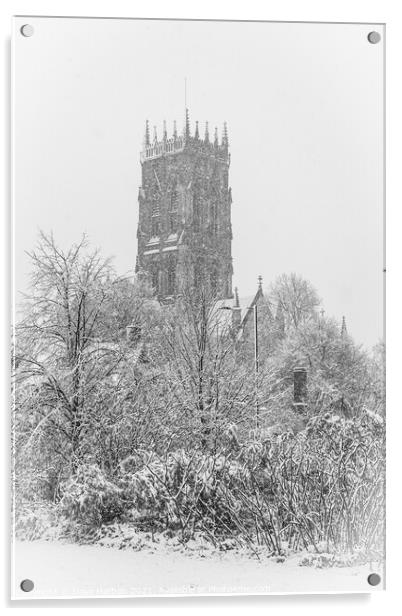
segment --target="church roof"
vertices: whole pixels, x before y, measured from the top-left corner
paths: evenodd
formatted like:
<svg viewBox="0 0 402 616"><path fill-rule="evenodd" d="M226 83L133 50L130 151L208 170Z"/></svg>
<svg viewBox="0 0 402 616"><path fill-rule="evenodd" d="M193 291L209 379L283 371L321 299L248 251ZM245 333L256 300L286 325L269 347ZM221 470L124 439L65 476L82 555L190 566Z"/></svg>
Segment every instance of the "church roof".
<svg viewBox="0 0 402 616"><path fill-rule="evenodd" d="M214 308L214 312L216 312L216 316L218 327L221 329L228 330L233 327L233 311L240 310L240 317L237 321L239 329L238 334L238 338L241 338L246 323L253 313L252 309L259 299L263 297L263 293L260 278L257 291L254 295L248 296L238 297L237 288L233 298L222 299L217 301Z"/></svg>
<svg viewBox="0 0 402 616"><path fill-rule="evenodd" d="M241 321L242 323L247 314L250 310L254 304L253 303L256 297L256 293L255 295L239 297L239 301L241 317ZM231 310L236 307L236 298L231 298L229 299L224 299L216 301L216 309L220 310L224 313L231 319Z"/></svg>

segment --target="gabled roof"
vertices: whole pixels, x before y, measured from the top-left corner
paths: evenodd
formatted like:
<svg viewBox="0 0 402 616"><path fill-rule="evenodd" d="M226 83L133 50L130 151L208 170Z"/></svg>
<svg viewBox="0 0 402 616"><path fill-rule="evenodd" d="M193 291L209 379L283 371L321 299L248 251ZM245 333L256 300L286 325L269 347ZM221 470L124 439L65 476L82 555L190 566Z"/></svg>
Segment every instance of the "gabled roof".
<svg viewBox="0 0 402 616"><path fill-rule="evenodd" d="M253 307L264 297L261 285L259 285L256 293L251 296L237 297L237 294L234 298L218 300L215 305L214 310L218 316L219 327L225 329L230 329L233 324L232 312L236 310L240 310L240 315L237 339L240 339L247 323L253 314Z"/></svg>
<svg viewBox="0 0 402 616"><path fill-rule="evenodd" d="M256 295L252 296L245 296L239 298L239 307L241 314L241 323L254 304L256 300ZM230 311L237 308L235 298L226 299L218 300L215 305L216 309L221 310L230 316Z"/></svg>

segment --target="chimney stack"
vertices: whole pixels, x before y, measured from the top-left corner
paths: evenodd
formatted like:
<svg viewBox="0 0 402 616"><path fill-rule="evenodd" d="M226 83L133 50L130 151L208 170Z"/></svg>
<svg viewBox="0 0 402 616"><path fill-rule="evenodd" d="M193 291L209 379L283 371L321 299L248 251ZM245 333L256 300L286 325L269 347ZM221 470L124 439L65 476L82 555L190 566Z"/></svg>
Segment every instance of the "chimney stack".
<svg viewBox="0 0 402 616"><path fill-rule="evenodd" d="M293 405L295 409L299 412L303 412L307 404L307 369L304 367L295 367L293 371L294 393L294 401Z"/></svg>

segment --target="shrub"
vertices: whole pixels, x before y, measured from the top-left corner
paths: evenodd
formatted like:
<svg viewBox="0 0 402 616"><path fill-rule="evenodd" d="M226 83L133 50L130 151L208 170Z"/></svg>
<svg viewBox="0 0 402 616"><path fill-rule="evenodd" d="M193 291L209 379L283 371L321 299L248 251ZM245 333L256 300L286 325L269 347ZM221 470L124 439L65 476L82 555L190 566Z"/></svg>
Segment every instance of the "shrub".
<svg viewBox="0 0 402 616"><path fill-rule="evenodd" d="M15 526L14 524L15 537L20 540L32 541L40 539L49 539L54 538L57 534L57 528L54 507L37 503L24 503L20 502L16 511Z"/></svg>
<svg viewBox="0 0 402 616"><path fill-rule="evenodd" d="M318 553L347 553L381 557L383 548L384 474L384 425L367 413L358 418L348 419L327 415L314 417L308 423L305 430L272 435L265 442L255 439L235 449L223 448L217 452L195 450L191 452L179 450L161 456L145 451L138 452L121 463L117 475L112 482L97 465L87 464L79 467L76 474L62 486L62 497L57 509L72 524L69 533L88 536L103 524L120 520L131 523L134 527L154 533L166 531L186 542L201 533L216 546L226 546L228 540L256 551L256 546L263 546L272 554L283 555L303 548Z"/></svg>
<svg viewBox="0 0 402 616"><path fill-rule="evenodd" d="M99 527L103 524L119 518L124 510L121 489L107 479L99 467L93 464L83 464L77 470L76 474L69 479L62 487L62 497L58 505L58 511L64 518L88 527Z"/></svg>
<svg viewBox="0 0 402 616"><path fill-rule="evenodd" d="M238 512L238 504L230 496L230 488L242 475L242 469L238 462L231 460L228 455L220 454L213 455L195 451L190 453L181 450L167 454L164 459L150 454L141 468L132 473L127 473L123 478L125 498L132 502L133 510L132 515L135 522L152 529L178 531L184 541L192 537L197 529L207 533L214 542L214 534L226 536L237 529L234 519Z"/></svg>

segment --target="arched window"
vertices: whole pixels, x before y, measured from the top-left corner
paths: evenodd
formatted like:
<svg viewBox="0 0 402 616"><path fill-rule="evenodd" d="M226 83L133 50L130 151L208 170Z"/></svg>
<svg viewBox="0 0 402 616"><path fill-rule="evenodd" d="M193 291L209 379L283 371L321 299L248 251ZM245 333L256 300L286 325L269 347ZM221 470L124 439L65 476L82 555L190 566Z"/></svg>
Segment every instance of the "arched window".
<svg viewBox="0 0 402 616"><path fill-rule="evenodd" d="M169 215L169 234L176 234L177 232L177 213L175 212L170 212Z"/></svg>
<svg viewBox="0 0 402 616"><path fill-rule="evenodd" d="M210 206L209 226L211 234L216 235L218 231L218 222L217 209L217 205L216 201L213 201Z"/></svg>
<svg viewBox="0 0 402 616"><path fill-rule="evenodd" d="M214 268L211 273L210 276L210 282L211 292L213 296L215 296L217 292L218 288L218 274L216 268Z"/></svg>
<svg viewBox="0 0 402 616"><path fill-rule="evenodd" d="M158 196L157 195L154 199L153 197L152 206L152 215L159 215L160 211L160 204Z"/></svg>
<svg viewBox="0 0 402 616"><path fill-rule="evenodd" d="M154 237L159 237L160 231L160 219L159 215L153 215L151 219L151 236Z"/></svg>
<svg viewBox="0 0 402 616"><path fill-rule="evenodd" d="M199 231L201 227L201 218L202 214L201 209L201 205L200 198L198 192L195 192L193 196L193 223L194 231Z"/></svg>
<svg viewBox="0 0 402 616"><path fill-rule="evenodd" d="M168 226L169 234L172 235L177 233L178 214L179 194L178 194L176 181L172 185L169 197L168 220Z"/></svg>
<svg viewBox="0 0 402 616"><path fill-rule="evenodd" d="M172 212L177 212L178 208L179 198L179 196L176 183L174 183L171 190L170 196L170 200L169 211Z"/></svg>
<svg viewBox="0 0 402 616"><path fill-rule="evenodd" d="M151 276L152 287L157 295L159 292L159 267L155 264L152 269Z"/></svg>
<svg viewBox="0 0 402 616"><path fill-rule="evenodd" d="M172 296L170 295L175 295L176 288L176 259L172 257L173 258L169 259L167 271L167 295Z"/></svg>

